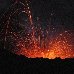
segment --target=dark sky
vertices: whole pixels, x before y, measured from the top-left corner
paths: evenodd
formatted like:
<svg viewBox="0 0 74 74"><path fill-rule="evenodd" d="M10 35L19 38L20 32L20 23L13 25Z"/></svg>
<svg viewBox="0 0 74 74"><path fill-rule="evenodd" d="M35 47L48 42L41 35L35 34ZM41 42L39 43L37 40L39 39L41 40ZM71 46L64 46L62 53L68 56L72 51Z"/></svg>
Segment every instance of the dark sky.
<svg viewBox="0 0 74 74"><path fill-rule="evenodd" d="M74 29L74 20L73 22L74 18L74 0L30 0L31 2L31 6L34 18L35 17L39 17L44 19L45 20L49 18L50 17L54 20L54 24L57 20L58 23L61 19L62 24L67 28L72 29ZM0 13L1 13L5 12L8 7L12 4L14 0L0 0ZM20 0L22 1L24 0Z"/></svg>
<svg viewBox="0 0 74 74"><path fill-rule="evenodd" d="M66 27L64 28L70 29L74 29L74 20L73 22L74 18L73 20L74 16L74 0L32 0L32 7L34 12L34 16L37 16L35 15L40 16L43 18L48 19L46 18L52 17L53 21L54 19L53 23L55 23L57 20L58 24L60 20L61 20L60 24L61 23ZM51 16L51 15L52 15L53 16Z"/></svg>

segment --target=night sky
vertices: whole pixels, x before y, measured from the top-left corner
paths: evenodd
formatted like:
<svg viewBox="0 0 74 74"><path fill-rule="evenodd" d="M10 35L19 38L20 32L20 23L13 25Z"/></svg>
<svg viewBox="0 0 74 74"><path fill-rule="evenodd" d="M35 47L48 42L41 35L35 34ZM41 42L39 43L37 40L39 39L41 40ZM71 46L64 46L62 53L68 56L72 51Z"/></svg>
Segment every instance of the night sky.
<svg viewBox="0 0 74 74"><path fill-rule="evenodd" d="M64 26L65 26L65 30L66 28L69 29L74 29L74 25L73 27L74 23L73 19L74 17L74 1L72 0L67 1L69 0L36 0L38 1L34 0L32 1L33 5L32 3L34 14L35 15L42 17L40 18L46 19L50 17L52 18L54 24L55 23L57 22L60 23Z"/></svg>
<svg viewBox="0 0 74 74"><path fill-rule="evenodd" d="M44 21L49 18L51 17L53 21L53 24L57 22L62 24L65 28L66 29L74 29L74 25L73 27L74 21L73 22L74 14L74 1L72 0L67 1L69 0L31 0L31 4L29 5L31 5L31 9L33 13L31 14L35 17L33 18L37 17L41 17L40 18L44 20L42 21ZM0 0L0 13L6 12L4 11L16 0Z"/></svg>

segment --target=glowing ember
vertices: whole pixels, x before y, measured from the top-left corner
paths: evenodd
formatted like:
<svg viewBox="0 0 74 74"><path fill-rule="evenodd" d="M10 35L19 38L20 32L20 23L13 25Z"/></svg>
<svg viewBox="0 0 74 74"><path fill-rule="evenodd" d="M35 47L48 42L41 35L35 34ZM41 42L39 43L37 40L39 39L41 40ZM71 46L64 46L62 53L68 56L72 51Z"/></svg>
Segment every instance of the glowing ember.
<svg viewBox="0 0 74 74"><path fill-rule="evenodd" d="M40 24L40 20L38 16L36 22L33 21L31 11L27 0L23 3L17 0L13 5L11 5L9 12L9 14L5 15L4 13L3 16L3 20L4 20L2 24L4 24L3 28L1 25L1 27L0 38L2 38L0 41L4 42L4 49L10 49L10 51L19 55L23 55L28 57L29 58L34 58L38 57L39 58L41 57L46 58L53 59L57 57L60 57L61 59L70 58L74 58L74 34L73 36L74 31L65 31L61 29L63 31L58 32L57 28L55 27L51 27L50 24L46 23L49 25L42 26L44 25ZM19 16L18 17L18 18L15 17ZM23 20L24 17L24 22ZM7 12L8 14L8 11ZM3 35L3 38L2 37Z"/></svg>
<svg viewBox="0 0 74 74"><path fill-rule="evenodd" d="M74 57L73 51L74 53L73 48L73 47L70 43L69 45L70 41L69 43L70 39L68 39L72 36L68 34L70 33L66 32L68 33L64 32L66 33L61 34L55 39L53 41L49 42L49 45L47 49L42 49L39 47L34 48L32 49L28 49L21 47L21 50L17 52L17 54L21 55L19 54L24 55L30 58L42 57L45 58L53 59L57 57L60 57L61 59L70 58ZM36 44L37 44L37 43L36 42Z"/></svg>

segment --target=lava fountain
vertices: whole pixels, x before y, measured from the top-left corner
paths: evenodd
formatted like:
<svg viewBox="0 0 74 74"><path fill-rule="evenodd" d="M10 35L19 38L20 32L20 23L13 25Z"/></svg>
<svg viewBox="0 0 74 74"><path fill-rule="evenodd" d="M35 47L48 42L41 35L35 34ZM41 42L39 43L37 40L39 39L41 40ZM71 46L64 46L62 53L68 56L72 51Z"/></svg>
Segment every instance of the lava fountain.
<svg viewBox="0 0 74 74"><path fill-rule="evenodd" d="M1 26L0 33L0 42L3 43L4 41L4 49L9 49L9 51L10 51L17 54L18 55L23 55L29 58L34 58L38 57L38 58L42 57L44 58L55 59L56 57L60 57L61 59L70 58L74 58L74 41L73 43L74 39L74 31L66 31L64 30L58 33L57 30L57 28L51 27L50 29L50 24L46 25L46 27L44 27L38 22L40 21L38 17L37 20L38 23L34 23L32 18L32 14L28 3L28 0L25 0L25 3L19 2L21 1L16 1L15 3L10 6L9 11L8 9L4 15L3 13L2 21L3 21L0 26ZM24 20L26 21L22 21L23 17L27 17L29 18ZM24 22L26 23L21 23ZM20 16L21 14L21 18ZM52 30L53 29L55 30Z"/></svg>
<svg viewBox="0 0 74 74"><path fill-rule="evenodd" d="M58 34L60 35L56 37L58 38L54 38L54 40L49 42L48 48L47 49L45 48L43 49L37 46L37 42L35 45L36 45L36 49L34 46L33 49L27 49L23 47L22 46L24 45L20 44L21 45L23 45L20 47L20 51L17 52L18 55L24 55L30 58L36 58L36 57L40 58L41 57L46 58L53 59L57 57L60 57L61 59L70 58L74 58L74 53L73 46L71 41L72 37L72 33L70 33L66 31L64 33ZM43 45L43 47L44 47L44 46Z"/></svg>

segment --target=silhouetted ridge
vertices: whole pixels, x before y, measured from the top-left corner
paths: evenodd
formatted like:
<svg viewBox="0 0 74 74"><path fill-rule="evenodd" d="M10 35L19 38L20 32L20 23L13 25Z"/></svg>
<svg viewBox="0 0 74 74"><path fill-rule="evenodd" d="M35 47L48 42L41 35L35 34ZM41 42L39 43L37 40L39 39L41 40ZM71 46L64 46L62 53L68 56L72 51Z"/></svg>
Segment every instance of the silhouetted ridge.
<svg viewBox="0 0 74 74"><path fill-rule="evenodd" d="M8 74L9 73L15 73L13 74L17 73L21 73L19 74L26 73L31 73L29 72L34 73L40 73L38 72L43 73L47 73L48 74L48 72L51 73L52 72L53 73L57 73L61 72L62 73L66 73L71 71L73 74L74 70L74 58L60 59L61 58L52 59L44 58L46 59L42 58L28 58L24 56L20 55L21 56L12 53L6 50L7 51L2 50L4 51L1 51L0 58L0 72L2 72L2 74L4 73Z"/></svg>

